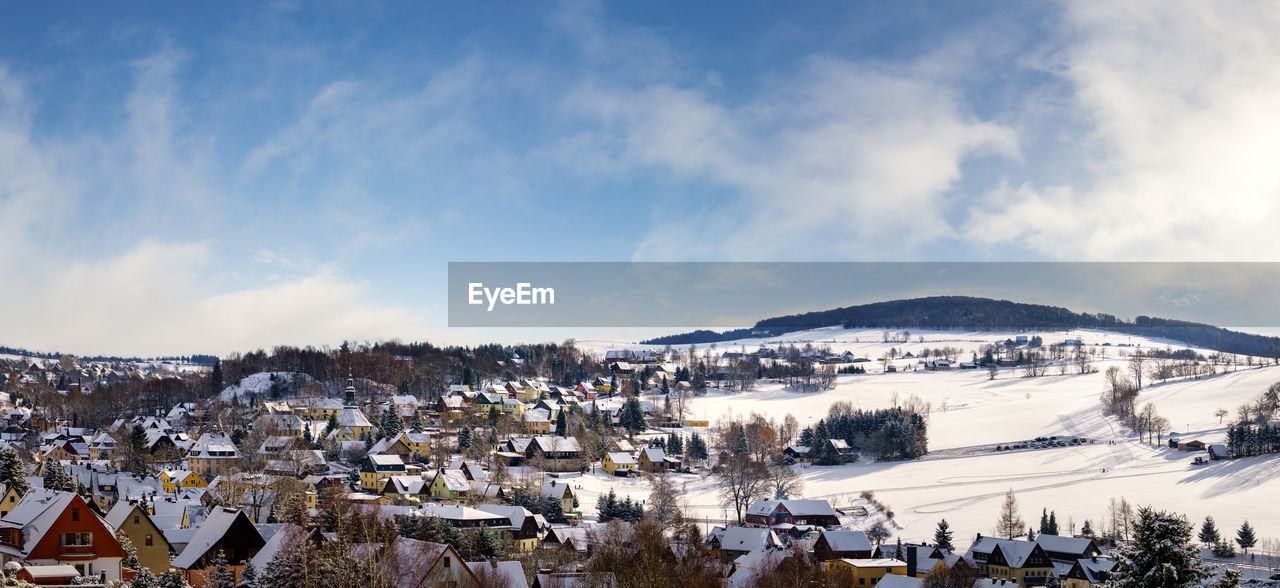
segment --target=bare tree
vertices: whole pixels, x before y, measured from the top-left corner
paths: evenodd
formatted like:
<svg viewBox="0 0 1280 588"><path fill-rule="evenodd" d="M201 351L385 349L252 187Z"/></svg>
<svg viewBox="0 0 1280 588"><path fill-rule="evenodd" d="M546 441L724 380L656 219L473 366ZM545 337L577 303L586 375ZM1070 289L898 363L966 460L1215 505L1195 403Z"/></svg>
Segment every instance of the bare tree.
<svg viewBox="0 0 1280 588"><path fill-rule="evenodd" d="M1011 488L1006 494L996 526L996 531L998 535L1011 539L1016 536L1023 535L1027 527L1025 521L1021 518L1015 497Z"/></svg>
<svg viewBox="0 0 1280 588"><path fill-rule="evenodd" d="M1230 413L1224 408L1219 408L1214 412L1214 416L1219 417L1219 423L1222 424L1223 419Z"/></svg>
<svg viewBox="0 0 1280 588"><path fill-rule="evenodd" d="M1145 364L1146 358L1141 350L1136 350L1130 358L1128 365L1128 369L1136 388L1140 390L1143 386L1143 376L1146 369Z"/></svg>
<svg viewBox="0 0 1280 588"><path fill-rule="evenodd" d="M771 487L769 483L767 469L761 464L750 459L746 456L732 456L719 464L719 470L715 475L720 486L719 493L722 505L734 508L738 524L742 524L744 512L751 503L766 496Z"/></svg>
<svg viewBox="0 0 1280 588"><path fill-rule="evenodd" d="M769 483L773 491L773 498L778 499L785 499L800 496L803 488L803 479L797 474L792 466L784 463L779 463L768 467L768 473Z"/></svg>

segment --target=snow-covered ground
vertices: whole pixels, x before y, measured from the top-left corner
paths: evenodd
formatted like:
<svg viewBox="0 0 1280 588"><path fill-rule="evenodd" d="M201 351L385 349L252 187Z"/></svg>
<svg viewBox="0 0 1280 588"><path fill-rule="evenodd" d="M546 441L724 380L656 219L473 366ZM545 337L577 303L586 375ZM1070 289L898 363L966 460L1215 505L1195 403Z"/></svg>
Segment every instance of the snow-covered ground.
<svg viewBox="0 0 1280 588"><path fill-rule="evenodd" d="M1132 349L1183 348L1179 343L1090 330L1068 333L1040 333L1046 345L1079 336L1098 353L1094 373L1061 375L1055 366L1039 378L1024 378L1021 370L1002 369L995 381L983 370L881 372L879 362L865 363L871 374L839 376L835 389L814 393L794 392L772 382L760 382L754 390L737 393L713 391L692 401L693 415L716 422L757 412L778 421L789 412L804 425L817 423L833 402L843 400L863 409L882 408L915 395L932 406L928 421L930 455L925 460L891 463L864 463L833 467L797 466L805 481L804 498L830 498L841 505L856 502L859 492L871 490L894 511L902 540L928 540L938 519L947 518L962 546L976 533L991 534L1004 492L1014 490L1028 526L1037 524L1042 507L1056 512L1060 525L1078 530L1086 519L1097 529L1112 497L1181 513L1198 522L1210 514L1229 535L1247 518L1263 537L1280 538L1280 509L1274 508L1274 497L1280 495L1280 456L1214 462L1203 466L1189 465L1194 455L1140 441L1113 418L1103 414L1098 398L1105 387L1102 373L1111 365L1124 366ZM1138 402L1152 402L1181 438L1215 442L1225 441L1225 427L1213 413L1223 407L1234 416L1236 407L1253 400L1280 377L1280 367L1246 369L1242 364L1234 371L1188 380L1176 380L1144 387ZM881 343L881 331L855 331L832 328L716 345L716 352L754 350L762 345L811 343L875 360L891 347L907 351L948 346L963 348L962 362L982 345L1012 337L1013 333L913 332L910 343ZM678 479L691 515L720 519L730 515L718 503L714 479L682 474ZM614 479L598 475L581 478L583 512L594 513L594 497L612 485L620 495L645 498L648 486L643 481ZM1050 435L1088 437L1095 443L1079 446L994 453L961 449L980 445L1015 442ZM592 341L587 347L639 349L643 346ZM897 362L900 369L914 363L914 359Z"/></svg>

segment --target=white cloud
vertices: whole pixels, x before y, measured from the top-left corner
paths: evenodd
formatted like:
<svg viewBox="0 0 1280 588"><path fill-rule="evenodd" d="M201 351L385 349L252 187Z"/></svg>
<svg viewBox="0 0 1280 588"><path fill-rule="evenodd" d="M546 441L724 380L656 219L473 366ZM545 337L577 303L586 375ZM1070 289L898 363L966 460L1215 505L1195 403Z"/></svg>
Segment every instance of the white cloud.
<svg viewBox="0 0 1280 588"><path fill-rule="evenodd" d="M181 212L216 207L224 198L212 168L203 160L204 146L186 141L172 79L181 58L164 51L137 64L138 82L126 101L127 120L118 134L60 139L36 136L32 122L37 109L24 84L0 64L0 286L0 320L5 345L84 354L157 355L240 351L278 344L330 344L346 339L421 338L425 318L408 309L373 303L371 287L328 266L308 261L288 264L288 275L272 282L248 276L233 281L218 270L228 265L227 250L213 241L159 239L140 232L162 223L184 222ZM111 217L91 218L92 224L80 226L74 213L110 194L117 198ZM109 247L100 232L86 231L86 227L124 227L124 236L112 239L123 247ZM258 262L282 265L288 259L269 252L257 255Z"/></svg>
<svg viewBox="0 0 1280 588"><path fill-rule="evenodd" d="M1074 87L1079 122L1091 132L1070 156L1079 159L1080 175L1066 185L1043 186L1028 178L994 190L974 208L962 234L975 242L995 244L1022 243L1045 254L1077 258L1200 259L1277 259L1273 229L1280 223L1280 169L1274 157L1280 150L1280 71L1273 65L1280 61L1280 15L1271 3L1129 2L1065 2L1064 7L1070 32L1065 48L1057 55L1061 72Z"/></svg>
<svg viewBox="0 0 1280 588"><path fill-rule="evenodd" d="M635 89L599 83L586 83L567 100L568 111L592 117L601 129L596 137L579 137L558 147L565 150L575 144L607 149L617 164L665 169L685 180L706 180L733 190L732 203L683 219L680 213L663 217L637 248L636 257L647 259L700 257L735 258L852 258L885 251L886 241L903 248L955 235L946 218L946 195L961 177L964 158L984 154L1018 157L1015 133L1001 125L981 120L967 111L957 91L939 77L929 61L883 68L829 57L813 57L795 74L772 79L763 91L745 104L729 105L716 100L708 90L662 83ZM578 162L594 160L589 153Z"/></svg>

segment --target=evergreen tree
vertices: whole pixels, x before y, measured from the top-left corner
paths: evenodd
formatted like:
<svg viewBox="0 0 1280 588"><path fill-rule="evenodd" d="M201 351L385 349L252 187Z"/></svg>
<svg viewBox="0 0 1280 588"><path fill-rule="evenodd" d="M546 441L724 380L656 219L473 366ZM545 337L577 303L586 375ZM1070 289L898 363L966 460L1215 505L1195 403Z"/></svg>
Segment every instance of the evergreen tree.
<svg viewBox="0 0 1280 588"><path fill-rule="evenodd" d="M700 435L696 432L691 435L689 442L689 447L686 452L689 457L699 460L705 460L709 457L707 445Z"/></svg>
<svg viewBox="0 0 1280 588"><path fill-rule="evenodd" d="M389 439L393 438L403 430L403 424L400 418L393 408L389 408L383 414L381 421L381 427L383 436Z"/></svg>
<svg viewBox="0 0 1280 588"><path fill-rule="evenodd" d="M326 433L338 430L340 427L340 425L336 414L331 414L328 419Z"/></svg>
<svg viewBox="0 0 1280 588"><path fill-rule="evenodd" d="M310 423L306 422L304 425L303 437L306 442L310 445L314 445L314 438L310 427Z"/></svg>
<svg viewBox="0 0 1280 588"><path fill-rule="evenodd" d="M5 447L0 453L0 483L4 484L6 488L12 488L20 495L25 494L31 487L25 478L25 470L21 459L14 447Z"/></svg>
<svg viewBox="0 0 1280 588"><path fill-rule="evenodd" d="M1199 586L1203 580L1208 579L1209 574L1196 549L1191 546L1192 525L1182 517L1164 512L1157 512L1149 507L1140 507L1133 530L1133 540L1119 548L1111 578L1112 585L1123 588L1173 588Z"/></svg>
<svg viewBox="0 0 1280 588"><path fill-rule="evenodd" d="M496 426L499 420L500 416L500 412L496 405L490 407L488 414L488 422L491 427Z"/></svg>
<svg viewBox="0 0 1280 588"><path fill-rule="evenodd" d="M805 427L801 432L799 438L798 446L812 447L814 433L812 427Z"/></svg>
<svg viewBox="0 0 1280 588"><path fill-rule="evenodd" d="M1081 529L1081 535L1085 537L1094 537L1094 531L1092 530L1090 522L1086 519Z"/></svg>
<svg viewBox="0 0 1280 588"><path fill-rule="evenodd" d="M127 556L121 560L121 565L135 570L139 569L137 557L137 550L128 536L124 533L122 529L117 529L114 533L115 538L125 552Z"/></svg>
<svg viewBox="0 0 1280 588"><path fill-rule="evenodd" d="M1059 535L1059 529L1058 524L1056 520L1056 512L1050 512L1049 519L1048 529L1047 533L1051 535Z"/></svg>
<svg viewBox="0 0 1280 588"><path fill-rule="evenodd" d="M415 410L409 424L410 432L419 433L424 429L424 423L421 417L420 412Z"/></svg>
<svg viewBox="0 0 1280 588"><path fill-rule="evenodd" d="M667 451L674 455L684 455L683 439L674 432L670 434L667 443Z"/></svg>
<svg viewBox="0 0 1280 588"><path fill-rule="evenodd" d="M556 428L557 434L562 437L568 437L567 410L566 408L562 408L557 415Z"/></svg>
<svg viewBox="0 0 1280 588"><path fill-rule="evenodd" d="M1254 530L1246 519L1242 524L1237 533L1236 542L1244 551L1247 555L1248 549L1256 545L1256 536Z"/></svg>
<svg viewBox="0 0 1280 588"><path fill-rule="evenodd" d="M246 562L241 575L241 581L240 588L258 588L257 573L251 562Z"/></svg>
<svg viewBox="0 0 1280 588"><path fill-rule="evenodd" d="M814 464L824 466L839 464L839 457L832 447L830 442L831 438L828 426L825 420L820 420L815 430L809 452L810 457Z"/></svg>
<svg viewBox="0 0 1280 588"><path fill-rule="evenodd" d="M228 567L227 563L223 557L221 550L214 550L215 556L208 567L211 571L205 588L236 588L235 576L234 572Z"/></svg>
<svg viewBox="0 0 1280 588"><path fill-rule="evenodd" d="M465 449L471 447L471 431L468 426L464 425L458 434L458 439L459 447Z"/></svg>
<svg viewBox="0 0 1280 588"><path fill-rule="evenodd" d="M644 416L643 410L637 397L629 397L625 402L619 416L619 425L628 431L629 435L633 436L638 433L643 432L647 427Z"/></svg>
<svg viewBox="0 0 1280 588"><path fill-rule="evenodd" d="M154 574L145 568L138 570L134 577L129 583L129 588L159 588L159 581Z"/></svg>
<svg viewBox="0 0 1280 588"><path fill-rule="evenodd" d="M953 532L950 530L949 525L945 519L941 519L937 525L934 537L935 547L949 551L954 551L953 538Z"/></svg>
<svg viewBox="0 0 1280 588"><path fill-rule="evenodd" d="M1042 515L1039 526L1039 531L1041 534L1048 533L1049 525L1049 520L1048 515L1047 508L1042 509Z"/></svg>
<svg viewBox="0 0 1280 588"><path fill-rule="evenodd" d="M1212 516L1206 516L1198 535L1198 540L1206 546L1214 546L1220 542L1221 538L1216 526L1215 522Z"/></svg>
<svg viewBox="0 0 1280 588"><path fill-rule="evenodd" d="M211 372L209 392L209 396L217 396L222 392L224 387L223 382L223 371L220 359L215 359Z"/></svg>

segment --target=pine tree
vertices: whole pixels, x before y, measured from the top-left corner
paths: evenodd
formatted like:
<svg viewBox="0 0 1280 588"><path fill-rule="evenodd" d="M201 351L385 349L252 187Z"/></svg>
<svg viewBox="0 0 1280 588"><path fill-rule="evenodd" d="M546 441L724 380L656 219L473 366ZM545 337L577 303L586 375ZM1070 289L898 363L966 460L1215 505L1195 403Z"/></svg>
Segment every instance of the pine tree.
<svg viewBox="0 0 1280 588"><path fill-rule="evenodd" d="M1051 511L1049 515L1048 528L1047 533L1051 535L1059 535L1059 529L1058 524L1056 518L1056 512Z"/></svg>
<svg viewBox="0 0 1280 588"><path fill-rule="evenodd" d="M308 422L304 424L303 439L310 445L314 445L314 438L310 427L310 423Z"/></svg>
<svg viewBox="0 0 1280 588"><path fill-rule="evenodd" d="M683 439L675 433L671 433L667 442L667 448L670 453L674 455L684 455Z"/></svg>
<svg viewBox="0 0 1280 588"><path fill-rule="evenodd" d="M1216 545L1220 542L1221 538L1212 516L1207 516L1202 524L1198 537L1199 542L1206 546L1211 547Z"/></svg>
<svg viewBox="0 0 1280 588"><path fill-rule="evenodd" d="M211 372L209 392L211 396L218 396L223 390L223 374L222 365L219 359L215 359Z"/></svg>
<svg viewBox="0 0 1280 588"><path fill-rule="evenodd" d="M0 453L0 483L4 484L6 488L12 488L20 495L24 494L31 488L25 477L24 466L16 450L12 447L6 447Z"/></svg>
<svg viewBox="0 0 1280 588"><path fill-rule="evenodd" d="M998 533L1005 538L1011 539L1022 534L1025 527L1025 523L1021 517L1018 510L1016 499L1011 488L1006 495L996 527Z"/></svg>
<svg viewBox="0 0 1280 588"><path fill-rule="evenodd" d="M208 567L211 571L206 586L208 588L235 588L236 585L234 572L228 566L222 554L221 550L214 550L215 556Z"/></svg>
<svg viewBox="0 0 1280 588"><path fill-rule="evenodd" d="M464 425L458 434L458 439L459 447L465 449L470 447L471 443L471 431L469 427Z"/></svg>
<svg viewBox="0 0 1280 588"><path fill-rule="evenodd" d="M114 533L115 538L127 556L121 560L121 565L135 570L139 569L137 557L137 550L128 536L124 533L122 529L117 529Z"/></svg>
<svg viewBox="0 0 1280 588"><path fill-rule="evenodd" d="M568 409L562 408L557 415L556 428L557 434L562 437L568 437L567 410Z"/></svg>
<svg viewBox="0 0 1280 588"><path fill-rule="evenodd" d="M950 530L949 525L945 519L941 519L938 523L936 528L934 537L935 547L949 551L954 551L953 538L953 532Z"/></svg>
<svg viewBox="0 0 1280 588"><path fill-rule="evenodd" d="M129 588L159 588L159 581L151 571L145 568L138 570L134 577L129 583Z"/></svg>
<svg viewBox="0 0 1280 588"><path fill-rule="evenodd" d="M1048 515L1047 508L1042 509L1042 515L1039 526L1039 531L1041 534L1048 533L1049 525L1049 520Z"/></svg>
<svg viewBox="0 0 1280 588"><path fill-rule="evenodd" d="M424 423L419 412L415 410L409 424L410 430L411 432L418 433L424 429Z"/></svg>
<svg viewBox="0 0 1280 588"><path fill-rule="evenodd" d="M647 427L644 416L643 410L637 397L630 397L624 402L619 419L619 425L626 429L630 435L634 436L636 434L644 431Z"/></svg>
<svg viewBox="0 0 1280 588"><path fill-rule="evenodd" d="M800 434L798 444L805 447L812 447L814 433L812 427L805 427Z"/></svg>
<svg viewBox="0 0 1280 588"><path fill-rule="evenodd" d="M1094 531L1092 530L1090 522L1086 519L1081 529L1081 535L1085 537L1094 537Z"/></svg>
<svg viewBox="0 0 1280 588"><path fill-rule="evenodd" d="M831 446L829 429L825 420L820 420L815 430L809 454L814 464L823 466L832 465L837 465L839 462L839 457L835 452Z"/></svg>
<svg viewBox="0 0 1280 588"><path fill-rule="evenodd" d="M1247 555L1248 549L1256 545L1256 535L1254 530L1246 519L1242 524L1237 533L1236 542L1244 551Z"/></svg>
<svg viewBox="0 0 1280 588"><path fill-rule="evenodd" d="M340 425L336 414L330 414L327 423L326 433L338 430L340 427Z"/></svg>
<svg viewBox="0 0 1280 588"><path fill-rule="evenodd" d="M381 427L383 436L389 439L393 438L403 430L403 424L400 418L395 412L393 408L389 408L383 414L381 421Z"/></svg>
<svg viewBox="0 0 1280 588"><path fill-rule="evenodd" d="M1117 553L1116 564L1111 576L1112 585L1124 588L1174 588L1198 586L1210 576L1197 550L1191 545L1192 525L1182 517L1164 512L1157 512L1148 507L1140 507L1133 529L1133 540L1121 546Z"/></svg>

